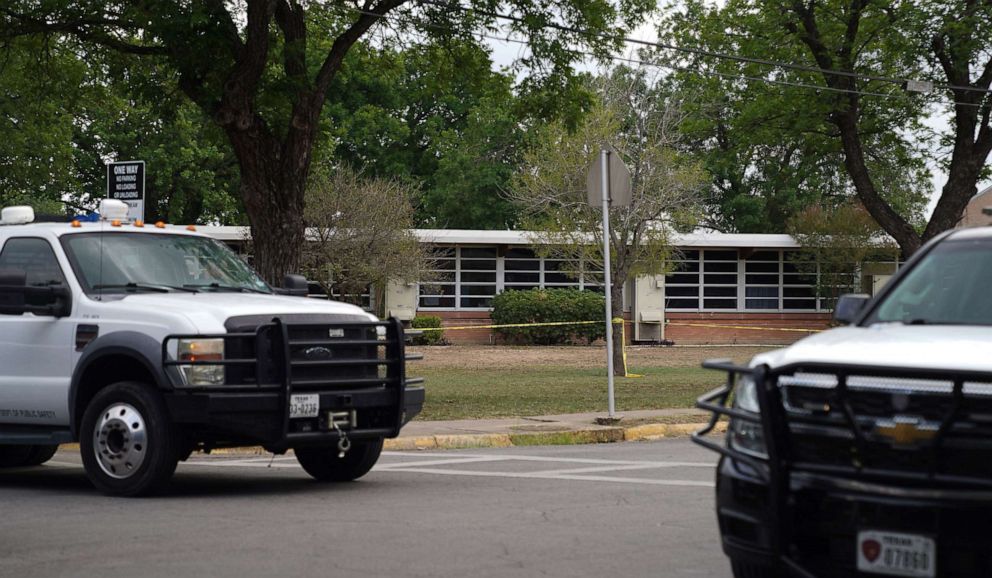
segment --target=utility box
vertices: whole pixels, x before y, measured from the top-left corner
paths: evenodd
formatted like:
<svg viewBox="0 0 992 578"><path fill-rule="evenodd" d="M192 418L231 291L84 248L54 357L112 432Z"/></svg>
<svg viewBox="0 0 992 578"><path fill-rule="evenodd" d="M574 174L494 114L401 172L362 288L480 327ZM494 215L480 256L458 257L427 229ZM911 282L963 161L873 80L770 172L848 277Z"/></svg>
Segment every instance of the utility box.
<svg viewBox="0 0 992 578"><path fill-rule="evenodd" d="M385 293L385 310L388 317L395 317L403 321L412 321L416 315L418 299L418 291L417 284L397 281L390 281L387 285Z"/></svg>
<svg viewBox="0 0 992 578"><path fill-rule="evenodd" d="M872 275L872 296L877 295L881 290L888 282L891 279L892 275Z"/></svg>
<svg viewBox="0 0 992 578"><path fill-rule="evenodd" d="M634 281L633 302L631 308L631 318L634 328L633 340L639 342L661 342L664 338L665 277L661 275L638 276Z"/></svg>

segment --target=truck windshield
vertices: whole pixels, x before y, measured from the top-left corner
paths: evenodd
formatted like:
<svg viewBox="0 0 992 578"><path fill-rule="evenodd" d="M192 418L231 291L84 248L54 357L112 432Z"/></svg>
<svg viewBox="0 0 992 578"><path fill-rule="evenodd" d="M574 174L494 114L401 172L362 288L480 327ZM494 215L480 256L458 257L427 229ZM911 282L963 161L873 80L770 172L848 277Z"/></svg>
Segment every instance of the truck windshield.
<svg viewBox="0 0 992 578"><path fill-rule="evenodd" d="M989 297L989 289L992 285L992 239L952 239L936 245L906 276L881 303L869 319L868 323L897 322L908 324L992 325L992 301Z"/></svg>
<svg viewBox="0 0 992 578"><path fill-rule="evenodd" d="M63 244L87 292L124 292L181 290L190 291L230 291L272 293L270 287L244 262L232 251L220 242L209 238L187 235L143 233L88 233L67 235L62 238Z"/></svg>

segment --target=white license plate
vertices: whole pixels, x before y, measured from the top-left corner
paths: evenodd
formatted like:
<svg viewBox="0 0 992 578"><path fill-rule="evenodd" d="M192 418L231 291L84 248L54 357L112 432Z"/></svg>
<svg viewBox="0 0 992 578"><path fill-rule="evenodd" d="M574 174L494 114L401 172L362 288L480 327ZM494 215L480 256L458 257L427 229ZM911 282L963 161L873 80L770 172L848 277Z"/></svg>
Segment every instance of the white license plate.
<svg viewBox="0 0 992 578"><path fill-rule="evenodd" d="M290 419L318 417L319 407L320 403L318 394L302 394L291 396L290 405Z"/></svg>
<svg viewBox="0 0 992 578"><path fill-rule="evenodd" d="M920 535L868 530L858 532L857 545L857 570L864 572L896 576L931 578L936 577L936 545L933 539Z"/></svg>

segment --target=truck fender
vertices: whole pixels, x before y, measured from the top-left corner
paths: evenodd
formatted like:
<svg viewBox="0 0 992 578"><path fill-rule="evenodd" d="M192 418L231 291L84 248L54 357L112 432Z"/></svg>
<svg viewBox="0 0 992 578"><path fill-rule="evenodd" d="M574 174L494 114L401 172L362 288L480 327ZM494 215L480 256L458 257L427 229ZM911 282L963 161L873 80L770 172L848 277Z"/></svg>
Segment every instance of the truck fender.
<svg viewBox="0 0 992 578"><path fill-rule="evenodd" d="M87 345L73 372L69 390L69 406L71 430L75 439L82 415L77 415L76 405L83 378L88 368L100 360L110 356L122 356L130 358L139 363L152 377L156 386L165 389L172 389L172 383L162 365L162 346L160 342L142 333L131 331L119 331L102 335Z"/></svg>

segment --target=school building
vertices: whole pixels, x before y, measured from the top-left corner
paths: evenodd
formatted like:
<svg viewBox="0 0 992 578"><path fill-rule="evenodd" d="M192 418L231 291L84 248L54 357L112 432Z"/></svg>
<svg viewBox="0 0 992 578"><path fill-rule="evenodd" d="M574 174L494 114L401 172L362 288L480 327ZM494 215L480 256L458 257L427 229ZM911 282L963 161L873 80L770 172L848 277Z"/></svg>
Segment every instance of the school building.
<svg viewBox="0 0 992 578"><path fill-rule="evenodd" d="M628 339L635 343L714 344L787 344L808 334L807 330L825 329L831 320L831 299L822 295L818 267L798 251L802 249L790 235L695 233L676 236L677 259L668 275L641 276L625 283L623 298ZM419 314L441 317L445 326L489 325L492 298L502 291L538 288L575 288L602 292L602 271L579 273L569 261L542 257L534 251L535 234L521 231L457 230L421 230L414 231L421 241L434 247L438 256L429 283L391 283L385 292L387 313L408 320ZM842 291L875 293L900 265L890 257L853 270ZM445 337L452 343L491 343L497 338L492 330L484 328L446 332ZM199 227L219 240L235 245L245 241L244 227Z"/></svg>

